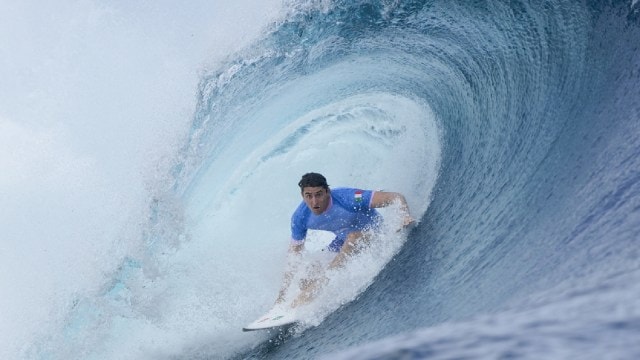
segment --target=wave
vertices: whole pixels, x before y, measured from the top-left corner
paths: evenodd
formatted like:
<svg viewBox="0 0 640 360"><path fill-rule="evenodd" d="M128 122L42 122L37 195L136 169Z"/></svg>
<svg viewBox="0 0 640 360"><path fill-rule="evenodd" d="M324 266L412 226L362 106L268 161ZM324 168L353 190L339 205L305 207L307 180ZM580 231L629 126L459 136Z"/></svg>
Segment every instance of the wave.
<svg viewBox="0 0 640 360"><path fill-rule="evenodd" d="M587 348L597 358L613 348L622 358L640 353L630 342L639 332L640 309L636 303L640 270L636 248L640 227L640 141L638 137L640 57L636 3L511 2L385 1L312 1L287 3L291 11L249 48L236 54L201 79L195 112L184 146L177 151L168 181L157 188L143 237L144 251L131 254L100 292L74 301L62 335L42 345L56 354L82 354L90 358L310 358L393 336L397 336L334 356L391 359L403 352L416 357L490 357L514 353L525 357L577 355ZM310 326L283 337L239 332L242 326L268 309L276 294L285 262L290 214L300 200L295 186L301 174L310 171L324 172L331 185L393 190L404 193L419 224L405 240L398 240L380 261L355 262L366 271L358 286L348 281L337 286L344 294ZM546 346L556 332L562 334L553 348Z"/></svg>

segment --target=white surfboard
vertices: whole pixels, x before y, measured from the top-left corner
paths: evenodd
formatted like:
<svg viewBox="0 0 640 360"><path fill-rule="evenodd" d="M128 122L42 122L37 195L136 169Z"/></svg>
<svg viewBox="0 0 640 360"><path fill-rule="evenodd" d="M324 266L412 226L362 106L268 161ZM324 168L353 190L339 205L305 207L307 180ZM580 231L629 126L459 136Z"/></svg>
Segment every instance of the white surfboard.
<svg viewBox="0 0 640 360"><path fill-rule="evenodd" d="M297 318L295 311L293 309L281 306L278 306L273 308L268 312L253 322L244 327L243 331L265 330L294 324L301 320Z"/></svg>

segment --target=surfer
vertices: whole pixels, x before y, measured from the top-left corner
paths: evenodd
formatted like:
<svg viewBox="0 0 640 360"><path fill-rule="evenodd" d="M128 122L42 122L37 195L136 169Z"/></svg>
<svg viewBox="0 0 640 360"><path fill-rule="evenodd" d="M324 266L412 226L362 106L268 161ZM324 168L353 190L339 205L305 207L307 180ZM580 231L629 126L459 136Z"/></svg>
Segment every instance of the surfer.
<svg viewBox="0 0 640 360"><path fill-rule="evenodd" d="M366 244L380 224L382 217L375 209L393 204L397 202L403 218L403 227L411 225L414 221L410 214L406 199L402 194L395 192L376 191L351 188L340 188L330 189L325 177L318 173L311 172L303 175L298 185L300 189L303 201L293 213L291 221L291 243L289 247L289 254L295 256L300 254L304 248L304 243L308 229L330 231L336 235L332 242L323 250L335 254L328 266L329 270L343 266L348 258L358 252L362 245ZM292 303L293 307L307 303L311 300L315 292L326 282L323 269L317 269L313 277L301 281L301 293ZM284 301L296 267L289 265L284 277L283 284L275 304L280 304Z"/></svg>

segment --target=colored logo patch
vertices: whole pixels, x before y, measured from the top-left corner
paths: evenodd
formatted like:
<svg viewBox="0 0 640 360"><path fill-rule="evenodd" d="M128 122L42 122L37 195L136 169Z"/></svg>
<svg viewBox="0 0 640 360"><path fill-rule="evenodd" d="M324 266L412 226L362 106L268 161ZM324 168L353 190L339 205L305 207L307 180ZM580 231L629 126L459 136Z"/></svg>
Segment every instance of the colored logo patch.
<svg viewBox="0 0 640 360"><path fill-rule="evenodd" d="M362 200L362 191L358 190L355 193L355 201L357 202L361 202Z"/></svg>

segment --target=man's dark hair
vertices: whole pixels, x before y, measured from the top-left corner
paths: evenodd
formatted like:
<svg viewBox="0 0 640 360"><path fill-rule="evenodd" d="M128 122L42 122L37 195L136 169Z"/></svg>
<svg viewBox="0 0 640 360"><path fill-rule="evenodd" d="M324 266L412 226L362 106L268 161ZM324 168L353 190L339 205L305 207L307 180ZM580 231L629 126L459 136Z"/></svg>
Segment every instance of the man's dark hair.
<svg viewBox="0 0 640 360"><path fill-rule="evenodd" d="M322 174L310 172L303 175L301 179L298 184L302 192L305 187L322 187L328 191L329 186L327 183L326 179Z"/></svg>

